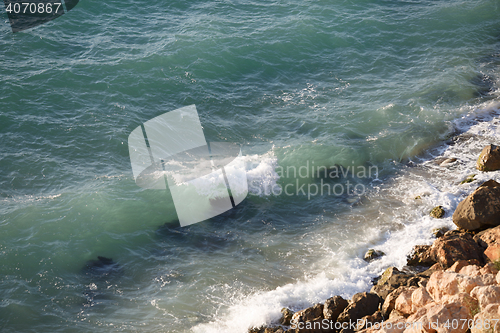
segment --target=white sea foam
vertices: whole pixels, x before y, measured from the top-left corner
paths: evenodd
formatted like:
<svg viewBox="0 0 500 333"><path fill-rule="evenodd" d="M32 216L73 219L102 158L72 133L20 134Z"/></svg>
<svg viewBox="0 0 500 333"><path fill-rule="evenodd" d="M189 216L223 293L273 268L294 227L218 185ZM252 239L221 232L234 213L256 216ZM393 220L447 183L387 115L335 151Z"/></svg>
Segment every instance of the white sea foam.
<svg viewBox="0 0 500 333"><path fill-rule="evenodd" d="M459 202L483 182L489 179L500 181L500 171L484 173L477 171L475 167L477 157L482 148L488 144L500 144L500 101L485 103L465 116L453 122L453 126L463 133L455 137L454 144L444 144L430 152L434 157L419 161L416 166L402 171L400 176L373 189L368 195L370 202L365 209L365 215L378 222L367 228L365 234L334 253L326 246L322 257L315 266L325 266L325 271L316 271L313 277L282 286L270 291L262 291L249 295L232 298L212 322L195 326L192 331L203 333L219 332L246 333L248 328L268 324L277 324L280 317L280 308L287 307L297 310L325 300L335 294L350 298L355 292L365 291L370 288L370 278L376 276L389 266L396 266L400 268L406 264L406 256L415 244L431 244L433 240L431 232L431 228L446 227L453 229L452 214ZM262 193L276 185L279 177L275 170L277 163L276 157L271 153L264 156L246 156L248 181L257 184ZM386 253L381 259L367 264L359 258L367 248L367 243ZM447 211L443 219L436 219L429 216L430 209L439 205ZM439 158L457 158L456 162L441 167L437 162ZM472 183L459 184L471 174L476 174L475 179ZM337 261L333 273L331 261ZM317 236L327 238L328 234Z"/></svg>

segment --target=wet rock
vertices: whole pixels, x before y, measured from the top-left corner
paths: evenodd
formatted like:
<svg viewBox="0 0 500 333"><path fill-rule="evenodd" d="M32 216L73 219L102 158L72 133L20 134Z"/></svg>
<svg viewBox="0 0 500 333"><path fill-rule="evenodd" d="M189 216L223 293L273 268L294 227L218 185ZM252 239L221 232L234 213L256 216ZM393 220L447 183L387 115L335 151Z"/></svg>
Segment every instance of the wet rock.
<svg viewBox="0 0 500 333"><path fill-rule="evenodd" d="M500 317L500 304L490 304L484 308L481 312L475 315L474 320L475 323L485 323L488 321L491 323L495 323ZM500 323L495 325L491 325L487 328L486 325L472 325L471 333L500 333Z"/></svg>
<svg viewBox="0 0 500 333"><path fill-rule="evenodd" d="M393 291L398 288L402 286L413 285L417 286L419 278L412 274L408 274L400 271L395 267L390 267L384 272L379 280L376 285L372 287L370 292L376 294L384 300Z"/></svg>
<svg viewBox="0 0 500 333"><path fill-rule="evenodd" d="M471 175L470 175L464 180L460 182L460 184L464 184L473 182L475 179L473 178L477 175L473 174Z"/></svg>
<svg viewBox="0 0 500 333"><path fill-rule="evenodd" d="M288 326L290 325L290 322L293 316L294 312L287 308L282 308L281 310L282 316L280 319L280 324Z"/></svg>
<svg viewBox="0 0 500 333"><path fill-rule="evenodd" d="M323 317L326 319L336 321L338 317L345 309L349 304L349 302L341 297L339 296L335 296L325 301L323 311Z"/></svg>
<svg viewBox="0 0 500 333"><path fill-rule="evenodd" d="M440 218L444 217L445 213L445 212L442 206L437 206L432 209L430 213L430 216L436 218Z"/></svg>
<svg viewBox="0 0 500 333"><path fill-rule="evenodd" d="M488 145L481 152L476 164L477 169L481 171L494 171L500 169L500 147L493 145Z"/></svg>
<svg viewBox="0 0 500 333"><path fill-rule="evenodd" d="M466 233L459 234L447 232L443 237L436 240L431 247L430 254L431 258L445 268L450 268L457 260L469 260L474 259L479 261L484 266L484 259L482 250L473 239L471 235Z"/></svg>
<svg viewBox="0 0 500 333"><path fill-rule="evenodd" d="M84 274L94 277L105 277L111 275L119 274L122 272L122 268L115 262L114 263L113 259L100 256L99 255L97 260L90 260L85 264L84 269Z"/></svg>
<svg viewBox="0 0 500 333"><path fill-rule="evenodd" d="M431 257L430 252L430 250L431 246L429 245L416 245L413 249L409 256L407 258L407 265L410 266L425 266L429 267L435 264L437 262Z"/></svg>
<svg viewBox="0 0 500 333"><path fill-rule="evenodd" d="M448 230L449 232L449 228L445 227L440 227L442 228L435 228L431 231L434 236L434 237L439 238L443 236Z"/></svg>
<svg viewBox="0 0 500 333"><path fill-rule="evenodd" d="M294 313L291 320L295 323L303 322L312 321L319 319L323 319L323 308L324 308L323 304L315 304L314 306L298 311Z"/></svg>
<svg viewBox="0 0 500 333"><path fill-rule="evenodd" d="M484 230L478 233L474 236L474 240L483 248L485 249L489 246L495 244L500 244L500 226Z"/></svg>
<svg viewBox="0 0 500 333"><path fill-rule="evenodd" d="M369 249L364 256L364 260L368 262L370 262L381 257L385 255L385 253L381 251L372 249Z"/></svg>
<svg viewBox="0 0 500 333"><path fill-rule="evenodd" d="M257 328L252 328L248 330L248 333L285 333L285 331L283 328L279 327L263 327L265 326Z"/></svg>
<svg viewBox="0 0 500 333"><path fill-rule="evenodd" d="M453 215L453 222L460 228L467 230L475 230L488 227L494 227L500 225L500 184L493 180L489 180L480 186L471 194L465 199L459 203Z"/></svg>
<svg viewBox="0 0 500 333"><path fill-rule="evenodd" d="M315 304L314 306L298 311L292 316L291 323L292 327L296 328L294 332L292 329L292 332L299 333L326 333L332 331L328 329L323 330L321 325L323 318L323 312L324 308L323 304Z"/></svg>
<svg viewBox="0 0 500 333"><path fill-rule="evenodd" d="M438 166L445 167L449 166L453 164L457 161L457 158L448 158L446 159L439 164L440 165Z"/></svg>
<svg viewBox="0 0 500 333"><path fill-rule="evenodd" d="M358 293L354 295L349 305L339 316L337 320L339 322L355 322L360 319L368 315L374 314L378 309L380 303L380 299L378 295L373 293L368 293L364 292L362 293Z"/></svg>

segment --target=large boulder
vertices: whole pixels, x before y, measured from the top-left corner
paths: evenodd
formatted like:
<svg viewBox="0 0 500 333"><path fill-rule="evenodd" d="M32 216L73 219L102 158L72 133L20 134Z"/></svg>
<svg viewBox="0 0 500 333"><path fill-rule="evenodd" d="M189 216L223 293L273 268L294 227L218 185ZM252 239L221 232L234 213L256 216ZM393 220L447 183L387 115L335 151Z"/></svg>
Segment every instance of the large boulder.
<svg viewBox="0 0 500 333"><path fill-rule="evenodd" d="M341 297L342 296L334 296L325 301L323 311L323 315L325 319L333 321L336 321L338 317L345 309L349 304L349 302Z"/></svg>
<svg viewBox="0 0 500 333"><path fill-rule="evenodd" d="M500 225L500 184L493 180L489 180L480 186L471 194L458 205L453 215L453 222L460 228L467 230L474 230L487 227L494 227Z"/></svg>
<svg viewBox="0 0 500 333"><path fill-rule="evenodd" d="M482 151L477 161L477 169L481 171L494 171L500 169L500 147L493 145L487 145Z"/></svg>
<svg viewBox="0 0 500 333"><path fill-rule="evenodd" d="M385 300L388 295L392 292L398 288L402 286L407 286L411 285L418 286L418 281L414 281L417 279L414 275L405 273L399 270L395 267L390 267L384 272L378 281L376 285L372 287L370 292L376 294Z"/></svg>
<svg viewBox="0 0 500 333"><path fill-rule="evenodd" d="M303 333L331 333L335 331L333 329L322 327L324 304L316 304L313 306L296 312L292 317L291 322L290 320L291 328L286 332Z"/></svg>
<svg viewBox="0 0 500 333"><path fill-rule="evenodd" d="M379 308L380 300L378 294L362 292L364 293L358 293L354 295L349 305L339 316L337 320L339 322L357 322L357 320L369 315L373 315Z"/></svg>
<svg viewBox="0 0 500 333"><path fill-rule="evenodd" d="M323 304L315 304L314 306L298 311L297 312L293 314L291 321L293 323L305 322L312 321L320 319L323 319Z"/></svg>
<svg viewBox="0 0 500 333"><path fill-rule="evenodd" d="M454 263L460 260L468 260L475 259L482 265L484 265L483 249L473 240L473 237L467 233L459 233L451 231L446 233L444 236L436 240L431 247L430 254L433 260L442 265L442 267L447 268L451 267Z"/></svg>

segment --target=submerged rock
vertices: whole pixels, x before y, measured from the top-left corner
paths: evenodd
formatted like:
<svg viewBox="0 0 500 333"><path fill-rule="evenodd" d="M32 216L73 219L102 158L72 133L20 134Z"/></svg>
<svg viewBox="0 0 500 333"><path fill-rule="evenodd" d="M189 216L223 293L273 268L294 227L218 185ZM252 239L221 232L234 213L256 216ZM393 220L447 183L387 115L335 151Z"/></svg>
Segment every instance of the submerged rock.
<svg viewBox="0 0 500 333"><path fill-rule="evenodd" d="M439 164L439 166L444 167L446 167L453 164L457 161L457 158L448 158L446 159Z"/></svg>
<svg viewBox="0 0 500 333"><path fill-rule="evenodd" d="M453 215L453 222L460 228L467 230L475 230L487 227L492 227L500 225L500 184L493 180L489 180L480 186L471 194L465 199L459 203Z"/></svg>
<svg viewBox="0 0 500 333"><path fill-rule="evenodd" d="M113 259L100 256L99 255L97 260L90 260L85 264L84 269L85 274L95 277L103 277L111 275L120 274L122 271L122 269Z"/></svg>
<svg viewBox="0 0 500 333"><path fill-rule="evenodd" d="M364 258L363 259L368 262L370 262L381 257L385 255L385 253L381 251L373 249L369 249L364 256Z"/></svg>
<svg viewBox="0 0 500 333"><path fill-rule="evenodd" d="M464 180L460 182L460 184L464 184L473 182L475 179L473 178L477 175L473 174L471 175L470 175Z"/></svg>
<svg viewBox="0 0 500 333"><path fill-rule="evenodd" d="M432 234L437 238L444 236L444 235L448 230L449 232L449 228L445 227L440 227L442 228L435 228L431 230Z"/></svg>
<svg viewBox="0 0 500 333"><path fill-rule="evenodd" d="M477 161L477 169L481 171L494 171L500 169L500 147L490 144L483 149Z"/></svg>
<svg viewBox="0 0 500 333"><path fill-rule="evenodd" d="M442 206L437 206L431 210L430 215L431 216L435 218L440 218L444 217L445 213L445 212Z"/></svg>
<svg viewBox="0 0 500 333"><path fill-rule="evenodd" d="M294 312L287 308L282 308L281 310L282 316L280 320L280 324L285 325L290 325L290 322L293 316Z"/></svg>

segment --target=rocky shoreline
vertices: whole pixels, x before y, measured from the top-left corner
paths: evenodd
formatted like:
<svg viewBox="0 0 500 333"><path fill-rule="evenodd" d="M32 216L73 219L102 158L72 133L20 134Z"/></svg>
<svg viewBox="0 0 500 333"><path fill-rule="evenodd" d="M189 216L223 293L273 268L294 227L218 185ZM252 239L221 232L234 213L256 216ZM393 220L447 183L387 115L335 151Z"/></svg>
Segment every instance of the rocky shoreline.
<svg viewBox="0 0 500 333"><path fill-rule="evenodd" d="M395 267L388 267L383 274L376 279L370 291L355 294L350 301L338 296L332 297L325 301L294 313L289 309L283 308L279 326L250 328L248 333L327 333L331 332L350 333L354 332L369 333L415 333L419 332L488 333L500 333L500 184L494 180L488 180L482 184L460 203L453 214L453 222L457 226L456 230L437 229L433 231L436 239L432 245L416 245L408 256L407 264L401 271ZM481 172L500 170L500 147L488 145L481 153L477 161L477 169ZM374 260L385 254L370 249L365 256L366 261ZM441 218L444 214L442 207L437 206L429 214L435 218ZM475 179L472 174L466 181Z"/></svg>

